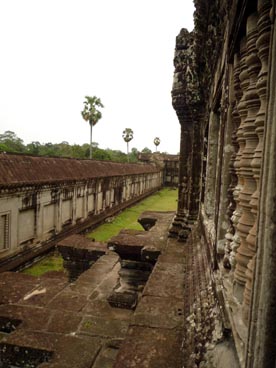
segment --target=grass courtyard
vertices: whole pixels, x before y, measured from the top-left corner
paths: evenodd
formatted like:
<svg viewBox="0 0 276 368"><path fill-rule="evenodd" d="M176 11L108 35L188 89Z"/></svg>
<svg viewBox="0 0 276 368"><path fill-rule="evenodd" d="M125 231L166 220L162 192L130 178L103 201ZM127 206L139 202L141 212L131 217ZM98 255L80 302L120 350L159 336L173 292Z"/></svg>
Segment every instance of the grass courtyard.
<svg viewBox="0 0 276 368"><path fill-rule="evenodd" d="M107 223L103 224L98 227L93 231L86 236L89 238L93 238L97 241L106 241L119 233L121 229L125 228L130 229L142 230L141 225L137 221L141 213L145 211L176 211L177 203L177 190L175 189L165 188L161 190L143 200L137 204L123 211L118 215L114 219L111 223Z"/></svg>
<svg viewBox="0 0 276 368"><path fill-rule="evenodd" d="M88 238L93 238L97 241L105 242L113 236L117 235L122 228L131 229L142 230L141 226L137 221L141 213L145 211L176 211L177 205L177 190L175 189L165 188L161 190L143 200L137 204L123 211L116 216L114 218L111 223L105 223L97 227L97 228L87 235ZM56 252L54 252L28 268L22 271L27 274L35 276L39 276L49 271L63 271L63 261L61 256Z"/></svg>

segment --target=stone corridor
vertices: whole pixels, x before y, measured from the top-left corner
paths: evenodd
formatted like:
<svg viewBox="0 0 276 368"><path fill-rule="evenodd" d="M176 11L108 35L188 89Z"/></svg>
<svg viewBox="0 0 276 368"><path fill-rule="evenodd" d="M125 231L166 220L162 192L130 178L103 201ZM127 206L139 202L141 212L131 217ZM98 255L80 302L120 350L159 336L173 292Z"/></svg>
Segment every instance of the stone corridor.
<svg viewBox="0 0 276 368"><path fill-rule="evenodd" d="M166 237L173 215L172 211L167 213L144 213L140 220L149 231L123 231L108 243L103 254L103 243L100 247L101 254L92 266L71 283L63 272L49 272L38 278L20 273L5 272L1 276L0 301L0 321L1 333L0 352L1 360L0 367L8 367L11 363L21 367L28 363L27 367L52 368L126 368L130 367L145 368L175 368L204 367L204 359L206 351L213 351L217 343L222 341L225 328L213 285L212 273L208 265L208 253L196 224L186 244L180 243L175 239ZM77 237L62 242L57 246L70 248L73 239L75 243L71 250L85 253L89 248L92 253L98 244L90 241L78 241ZM111 307L110 298L119 289L117 299L137 292L136 304L127 308L124 304ZM127 284L134 286L137 275L139 284L143 262L149 262L154 266L146 284L129 290ZM126 269L131 270L126 275Z"/></svg>

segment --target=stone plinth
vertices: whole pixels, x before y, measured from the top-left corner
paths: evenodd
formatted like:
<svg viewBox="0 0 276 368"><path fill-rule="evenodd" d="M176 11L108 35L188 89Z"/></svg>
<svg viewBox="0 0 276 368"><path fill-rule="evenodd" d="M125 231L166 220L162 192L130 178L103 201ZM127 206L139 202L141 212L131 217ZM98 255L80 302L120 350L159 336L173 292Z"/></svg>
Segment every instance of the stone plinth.
<svg viewBox="0 0 276 368"><path fill-rule="evenodd" d="M121 268L119 272L120 279L118 284L109 297L108 300L111 306L120 308L135 309L148 278L159 256L165 247L166 243L165 238L169 224L171 220L173 213L170 212L166 213L152 212L148 211L143 213L138 220L147 231L131 230L123 230L116 236L110 239L108 243L108 248L113 250L120 256L121 262Z"/></svg>
<svg viewBox="0 0 276 368"><path fill-rule="evenodd" d="M81 273L89 268L95 261L106 253L107 249L105 244L99 242L95 242L88 239L83 236L79 235L73 235L61 241L56 245L63 258L64 262L64 266L69 272L69 277L71 281L74 281Z"/></svg>
<svg viewBox="0 0 276 368"><path fill-rule="evenodd" d="M142 253L144 259L147 252L149 259L148 260L156 261L156 257L160 254L160 245L157 238L156 240L150 233L144 231L132 230L123 230L116 236L111 238L108 242L108 248L114 251L123 259L142 261Z"/></svg>
<svg viewBox="0 0 276 368"><path fill-rule="evenodd" d="M157 240L152 237L150 231L122 230L119 235L112 238L108 243L108 247L116 252L121 257L121 268L119 272L120 280L118 284L109 297L108 300L111 306L120 308L135 309L137 304L140 292L143 290L152 269L160 253Z"/></svg>

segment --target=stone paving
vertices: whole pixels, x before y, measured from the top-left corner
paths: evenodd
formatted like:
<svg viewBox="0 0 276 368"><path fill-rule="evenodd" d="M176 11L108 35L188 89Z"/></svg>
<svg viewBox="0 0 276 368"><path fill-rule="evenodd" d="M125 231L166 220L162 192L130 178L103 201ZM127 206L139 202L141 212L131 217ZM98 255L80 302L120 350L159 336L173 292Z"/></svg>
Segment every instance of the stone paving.
<svg viewBox="0 0 276 368"><path fill-rule="evenodd" d="M102 256L73 282L69 282L66 274L58 272L49 272L38 278L24 274L7 272L1 274L0 283L0 346L1 368L8 368L10 363L16 363L18 367L61 368L182 368L198 367L203 358L208 346L221 339L220 315L212 285L212 275L208 268L208 261L204 245L198 235L197 230L193 231L187 243L179 243L166 235L174 213L157 213L155 226L151 227L146 224L147 231L137 232L138 238L142 239L141 244L136 240L128 245L128 241L122 235L130 236L130 241L134 239L136 233L125 231L112 241L113 245L118 241L118 253L128 254L129 249L135 244L135 256L131 261L131 266L144 263L152 264L152 270L144 287L139 289L136 308L130 309L112 307L108 301L110 296L122 281L121 271L126 261L113 251L105 249ZM160 254L156 263L151 256L143 259L141 250L149 244L144 240L151 237L151 247ZM150 218L155 215L151 213Z"/></svg>
<svg viewBox="0 0 276 368"><path fill-rule="evenodd" d="M117 351L119 343L125 335L132 312L128 310L111 308L106 299L118 281L119 257L111 251L97 261L90 269L85 272L73 283L69 283L66 275L56 272L46 274L39 278L19 273L1 273L0 306L0 319L6 316L10 321L17 320L22 321L11 334L3 333L1 343L1 357L4 361L3 367L8 367L8 361L13 361L15 352L20 348L24 351L28 351L27 356L22 355L21 360L22 367L24 367L23 362L28 360L28 355L37 350L48 353L41 354L29 367L36 367L38 362L49 359L49 361L39 365L39 367L56 367L63 368L76 367L89 368L100 358L101 354L105 355L105 360L109 360L107 351L111 350L110 356L114 356L113 350Z"/></svg>
<svg viewBox="0 0 276 368"><path fill-rule="evenodd" d="M221 321L220 309L218 305L212 282L212 273L208 265L207 251L196 225L189 238L187 243L180 243L170 237L165 248L157 262L143 292L142 297L135 311L126 337L119 351L114 368L184 368L204 367L205 362L205 356L208 351L213 349L222 338L223 327ZM206 366L211 368L211 364Z"/></svg>
<svg viewBox="0 0 276 368"><path fill-rule="evenodd" d="M184 311L184 302L183 298L184 290L184 276L185 250L182 244L179 250L176 246L176 254L171 250L176 240L170 240L166 248L158 260L152 272L146 285L141 299L138 305L131 321L127 336L120 350L114 368L120 368L137 367L141 368L148 367L179 368L183 366L183 353L181 347L183 339Z"/></svg>

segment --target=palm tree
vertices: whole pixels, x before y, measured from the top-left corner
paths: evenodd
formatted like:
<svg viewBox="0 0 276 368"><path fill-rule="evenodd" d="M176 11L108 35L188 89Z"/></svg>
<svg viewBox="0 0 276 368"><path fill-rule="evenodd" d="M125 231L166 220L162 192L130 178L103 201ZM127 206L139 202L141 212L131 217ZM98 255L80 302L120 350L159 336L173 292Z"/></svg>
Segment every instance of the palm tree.
<svg viewBox="0 0 276 368"><path fill-rule="evenodd" d="M127 153L128 163L129 161L129 142L133 139L133 135L134 133L132 129L131 128L127 128L123 131L123 135L122 136L124 140L127 144Z"/></svg>
<svg viewBox="0 0 276 368"><path fill-rule="evenodd" d="M157 147L160 143L160 141L161 143L160 138L156 137L154 140L154 143L156 147L156 151L157 151Z"/></svg>
<svg viewBox="0 0 276 368"><path fill-rule="evenodd" d="M95 96L91 97L89 96L85 96L84 107L83 111L81 113L82 116L85 121L89 121L90 127L90 160L92 157L92 127L101 119L102 115L102 113L96 108L99 107L103 108L104 107L100 99Z"/></svg>

